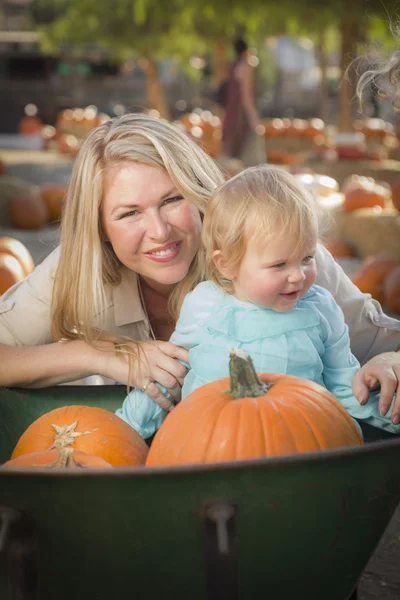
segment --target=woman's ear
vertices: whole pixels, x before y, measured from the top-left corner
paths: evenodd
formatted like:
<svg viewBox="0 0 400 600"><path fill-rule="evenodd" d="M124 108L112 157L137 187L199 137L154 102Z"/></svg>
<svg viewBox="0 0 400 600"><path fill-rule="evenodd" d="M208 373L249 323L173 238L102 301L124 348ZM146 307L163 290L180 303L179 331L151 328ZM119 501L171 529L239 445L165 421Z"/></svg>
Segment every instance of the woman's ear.
<svg viewBox="0 0 400 600"><path fill-rule="evenodd" d="M232 267L228 267L228 261L225 259L220 250L215 250L212 255L212 259L216 267L220 273L224 278L228 280L233 281L235 277L235 273Z"/></svg>

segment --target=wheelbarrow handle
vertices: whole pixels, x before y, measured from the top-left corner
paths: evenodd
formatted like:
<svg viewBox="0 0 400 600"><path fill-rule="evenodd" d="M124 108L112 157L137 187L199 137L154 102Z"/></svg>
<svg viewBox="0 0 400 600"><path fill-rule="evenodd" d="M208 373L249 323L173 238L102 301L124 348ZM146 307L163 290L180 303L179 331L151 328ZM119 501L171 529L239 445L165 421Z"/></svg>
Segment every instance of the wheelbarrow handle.
<svg viewBox="0 0 400 600"><path fill-rule="evenodd" d="M38 600L38 580L37 553L35 529L33 519L23 512L13 508L4 506L0 506L0 553L5 553L7 562L8 588L7 600Z"/></svg>

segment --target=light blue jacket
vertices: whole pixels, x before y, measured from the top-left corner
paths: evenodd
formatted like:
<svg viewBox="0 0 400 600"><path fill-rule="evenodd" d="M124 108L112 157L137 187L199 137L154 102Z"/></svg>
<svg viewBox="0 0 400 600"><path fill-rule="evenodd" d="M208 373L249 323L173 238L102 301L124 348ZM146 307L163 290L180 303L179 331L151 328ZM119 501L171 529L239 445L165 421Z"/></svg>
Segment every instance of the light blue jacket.
<svg viewBox="0 0 400 600"><path fill-rule="evenodd" d="M278 312L247 302L243 302L217 288L212 282L207 281L200 284L185 298L176 328L171 338L172 342L189 350L190 369L185 378L182 390L182 399L201 385L229 375L229 349L241 348L249 352L257 372L274 372L291 374L317 382L334 394L353 418L393 433L400 433L400 425L394 425L390 419L391 411L385 416L380 416L378 408L378 396L371 393L367 405L361 406L352 393L351 382L360 365L350 350L348 330L342 311L329 291L315 284L290 312ZM145 439L153 435L162 423L167 413L145 394L139 390L133 389L115 413L136 429ZM165 394L166 389L160 386Z"/></svg>

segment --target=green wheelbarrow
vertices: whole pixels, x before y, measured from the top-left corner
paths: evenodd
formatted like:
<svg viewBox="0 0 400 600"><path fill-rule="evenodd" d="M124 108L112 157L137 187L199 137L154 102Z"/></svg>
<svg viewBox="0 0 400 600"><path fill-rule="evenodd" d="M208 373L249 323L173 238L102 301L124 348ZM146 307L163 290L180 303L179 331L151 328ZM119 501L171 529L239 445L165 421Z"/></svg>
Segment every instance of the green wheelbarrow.
<svg viewBox="0 0 400 600"><path fill-rule="evenodd" d="M266 597L276 600L344 600L356 598L357 581L372 554L400 499L400 439L367 427L364 432L367 443L363 446L278 458L189 467L153 468L129 468L81 471L0 471L0 598L12 600L103 600L132 598L188 600L250 600ZM42 390L0 389L0 463L8 460L20 434L40 415L59 406L77 404L99 406L114 411L126 396L123 386L61 386Z"/></svg>

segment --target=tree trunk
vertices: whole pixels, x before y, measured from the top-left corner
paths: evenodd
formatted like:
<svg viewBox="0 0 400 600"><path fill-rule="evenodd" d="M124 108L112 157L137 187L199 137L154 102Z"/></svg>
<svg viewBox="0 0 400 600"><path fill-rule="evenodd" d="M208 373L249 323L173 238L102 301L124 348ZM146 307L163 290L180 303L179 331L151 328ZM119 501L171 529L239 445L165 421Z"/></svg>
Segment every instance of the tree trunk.
<svg viewBox="0 0 400 600"><path fill-rule="evenodd" d="M319 96L319 106L318 115L326 124L329 118L329 98L328 89L327 66L327 58L325 50L325 36L326 32L323 28L319 35L316 51L318 63L321 74Z"/></svg>
<svg viewBox="0 0 400 600"><path fill-rule="evenodd" d="M159 78L158 69L156 62L151 56L147 55L142 57L140 63L146 75L147 85L147 108L157 110L162 118L169 119L170 117L163 88Z"/></svg>
<svg viewBox="0 0 400 600"><path fill-rule="evenodd" d="M338 119L337 124L339 132L351 132L353 119L353 102L355 94L355 85L351 78L349 66L356 56L356 51L358 39L358 26L356 12L352 9L349 14L342 17L340 26L341 34L341 50L340 63L341 79L339 87L338 104Z"/></svg>

